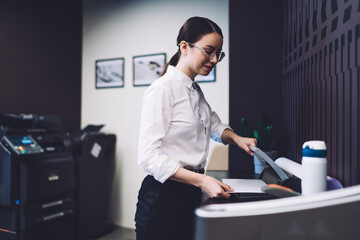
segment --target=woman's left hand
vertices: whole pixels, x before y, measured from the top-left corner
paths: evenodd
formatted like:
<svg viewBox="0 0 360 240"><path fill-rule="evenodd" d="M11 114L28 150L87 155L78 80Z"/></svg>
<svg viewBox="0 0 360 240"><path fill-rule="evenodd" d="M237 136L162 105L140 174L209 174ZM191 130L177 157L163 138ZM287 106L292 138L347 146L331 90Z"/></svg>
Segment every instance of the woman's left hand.
<svg viewBox="0 0 360 240"><path fill-rule="evenodd" d="M256 146L257 142L257 139L255 138L250 138L242 137L238 136L238 138L236 138L235 142L238 146L244 150L249 154L252 156L254 156L253 152L250 150L249 145Z"/></svg>
<svg viewBox="0 0 360 240"><path fill-rule="evenodd" d="M221 137L223 143L231 144L235 144L244 150L249 154L253 156L254 156L253 152L250 150L249 145L256 146L257 144L257 140L256 138L252 138L242 137L238 135L230 129L225 129Z"/></svg>

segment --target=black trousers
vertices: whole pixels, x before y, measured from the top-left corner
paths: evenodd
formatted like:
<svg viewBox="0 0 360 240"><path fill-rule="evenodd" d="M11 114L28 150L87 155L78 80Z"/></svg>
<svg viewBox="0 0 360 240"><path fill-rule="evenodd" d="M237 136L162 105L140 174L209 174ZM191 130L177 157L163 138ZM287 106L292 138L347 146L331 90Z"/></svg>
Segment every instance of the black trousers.
<svg viewBox="0 0 360 240"><path fill-rule="evenodd" d="M201 196L201 191L199 188L186 184L170 180L168 180L163 184L154 179L152 176L148 175L143 181L138 197L137 208L135 218L136 232L137 240L179 240L189 240L193 239L194 231L194 210L200 206Z"/></svg>

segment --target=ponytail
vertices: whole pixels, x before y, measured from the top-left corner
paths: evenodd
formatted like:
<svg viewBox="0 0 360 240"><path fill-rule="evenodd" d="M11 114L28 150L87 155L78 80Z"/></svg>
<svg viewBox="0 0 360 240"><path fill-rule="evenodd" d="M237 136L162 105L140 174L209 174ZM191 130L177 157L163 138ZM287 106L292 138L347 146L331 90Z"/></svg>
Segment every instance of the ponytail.
<svg viewBox="0 0 360 240"><path fill-rule="evenodd" d="M163 70L161 74L162 77L166 72L169 65L176 66L180 58L181 53L179 49L165 65L164 64Z"/></svg>

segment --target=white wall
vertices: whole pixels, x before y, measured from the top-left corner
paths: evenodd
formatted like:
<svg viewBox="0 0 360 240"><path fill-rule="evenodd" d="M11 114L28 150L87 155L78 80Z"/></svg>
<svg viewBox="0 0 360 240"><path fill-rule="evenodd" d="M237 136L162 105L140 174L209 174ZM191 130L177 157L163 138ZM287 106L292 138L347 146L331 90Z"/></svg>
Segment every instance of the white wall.
<svg viewBox="0 0 360 240"><path fill-rule="evenodd" d="M83 128L88 124L105 124L104 132L117 134L116 159L116 172L113 187L111 209L111 219L116 225L134 228L134 216L136 208L137 196L142 180L145 174L140 171L137 165L137 150L142 97L147 87L133 87L132 56L166 52L168 61L176 51L176 38L180 28L187 18L194 16L202 16L210 18L222 28L224 36L223 52L229 54L229 2L222 0L146 0L118 1L84 0L82 78L82 103L81 124ZM208 101L212 107L218 114L224 123L229 123L229 66L227 57L217 67L216 82L200 84ZM125 88L95 89L95 59L125 57ZM215 146L214 142L211 147Z"/></svg>

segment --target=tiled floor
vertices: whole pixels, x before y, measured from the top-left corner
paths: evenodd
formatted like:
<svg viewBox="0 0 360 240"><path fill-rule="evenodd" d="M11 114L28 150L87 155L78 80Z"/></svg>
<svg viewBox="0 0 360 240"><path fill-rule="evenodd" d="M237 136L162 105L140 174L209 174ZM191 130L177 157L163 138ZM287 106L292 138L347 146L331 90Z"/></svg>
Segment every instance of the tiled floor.
<svg viewBox="0 0 360 240"><path fill-rule="evenodd" d="M136 240L136 236L135 231L134 229L130 229L121 227L116 227L112 232L108 234L97 239L95 240Z"/></svg>

